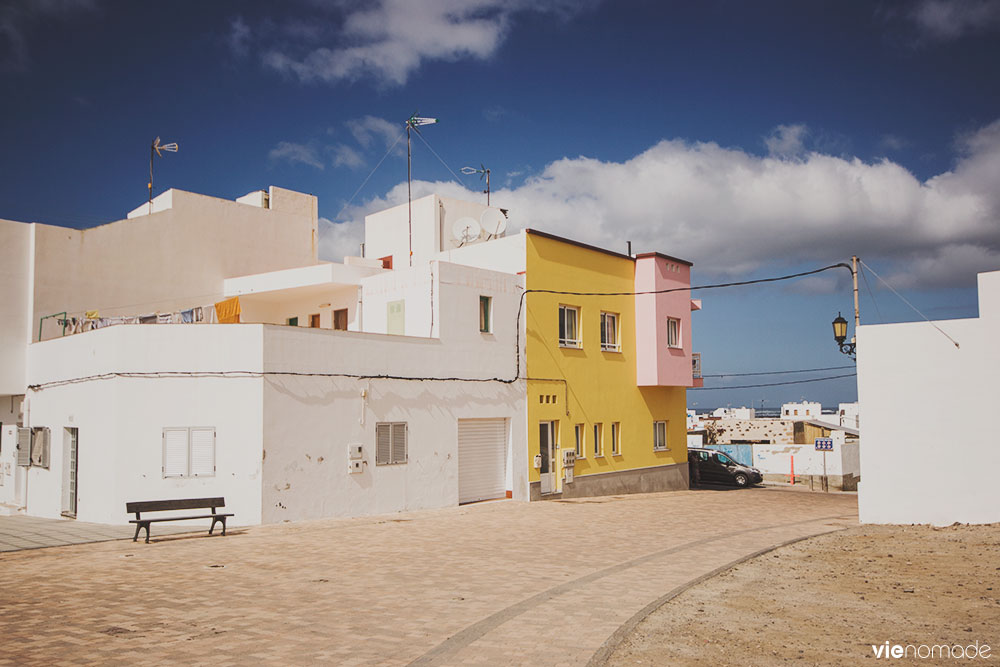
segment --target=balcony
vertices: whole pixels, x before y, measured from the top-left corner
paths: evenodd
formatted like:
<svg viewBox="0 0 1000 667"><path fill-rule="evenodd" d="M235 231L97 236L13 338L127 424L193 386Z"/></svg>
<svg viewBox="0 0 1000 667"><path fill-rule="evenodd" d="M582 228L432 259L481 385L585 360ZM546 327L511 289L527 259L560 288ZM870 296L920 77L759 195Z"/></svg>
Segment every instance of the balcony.
<svg viewBox="0 0 1000 667"><path fill-rule="evenodd" d="M702 387L703 385L701 358L700 353L692 353L692 387Z"/></svg>

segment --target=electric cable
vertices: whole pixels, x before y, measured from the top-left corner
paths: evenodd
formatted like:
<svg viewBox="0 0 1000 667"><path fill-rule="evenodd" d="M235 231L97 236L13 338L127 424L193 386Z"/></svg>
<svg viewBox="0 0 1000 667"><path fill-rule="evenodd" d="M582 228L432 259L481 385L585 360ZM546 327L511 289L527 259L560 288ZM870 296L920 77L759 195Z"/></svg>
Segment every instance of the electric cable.
<svg viewBox="0 0 1000 667"><path fill-rule="evenodd" d="M402 138L404 133L400 132L396 139L361 184L347 202L343 206L337 214L334 219L339 218L363 188L389 155Z"/></svg>
<svg viewBox="0 0 1000 667"><path fill-rule="evenodd" d="M753 372L733 373L709 374L703 374L701 378L715 378L734 377L749 376L772 375L812 372L835 370L839 370L851 368L855 368L855 364L842 366L819 368L790 370Z"/></svg>
<svg viewBox="0 0 1000 667"><path fill-rule="evenodd" d="M799 384L851 377L856 377L856 373L847 374L800 380L771 383L767 383L736 386L714 387L689 387L687 391L708 390L723 390L768 387Z"/></svg>
<svg viewBox="0 0 1000 667"><path fill-rule="evenodd" d="M875 298L872 290L863 269L864 267L863 262L860 271L867 290L874 306L880 323L884 323L885 320L881 314L880 309Z"/></svg>
<svg viewBox="0 0 1000 667"><path fill-rule="evenodd" d="M932 321L897 291L887 282L873 269L865 263L859 259L862 266L872 272L874 276L885 285L898 297L933 327L952 342L956 348L960 348L959 343L955 340Z"/></svg>
<svg viewBox="0 0 1000 667"><path fill-rule="evenodd" d="M424 143L432 153L452 175L454 180L460 187L464 187L456 174L444 161L430 145L423 136L421 132L417 131L416 134Z"/></svg>

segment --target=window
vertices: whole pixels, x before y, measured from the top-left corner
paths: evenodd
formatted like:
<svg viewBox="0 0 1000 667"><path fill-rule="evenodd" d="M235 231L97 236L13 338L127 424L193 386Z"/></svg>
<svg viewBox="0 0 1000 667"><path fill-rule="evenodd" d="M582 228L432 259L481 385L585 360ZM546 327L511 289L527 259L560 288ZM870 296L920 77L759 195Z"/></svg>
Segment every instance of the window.
<svg viewBox="0 0 1000 667"><path fill-rule="evenodd" d="M290 326L298 326L298 317L291 317L287 319L287 325Z"/></svg>
<svg viewBox="0 0 1000 667"><path fill-rule="evenodd" d="M654 445L653 447L654 451L668 451L666 433L667 421L654 421Z"/></svg>
<svg viewBox="0 0 1000 667"><path fill-rule="evenodd" d="M407 422L396 422L392 423L376 423L376 465L406 464L407 460Z"/></svg>
<svg viewBox="0 0 1000 667"><path fill-rule="evenodd" d="M559 305L559 345L566 347L580 347L581 343L578 322L579 324L579 309L575 307Z"/></svg>
<svg viewBox="0 0 1000 667"><path fill-rule="evenodd" d="M46 469L49 468L50 452L50 429L47 427L32 427L31 432L30 461L31 466L41 467Z"/></svg>
<svg viewBox="0 0 1000 667"><path fill-rule="evenodd" d="M310 314L310 328L320 328L320 314Z"/></svg>
<svg viewBox="0 0 1000 667"><path fill-rule="evenodd" d="M163 429L163 464L162 471L163 477L191 477L214 476L215 472L215 427L168 427Z"/></svg>
<svg viewBox="0 0 1000 667"><path fill-rule="evenodd" d="M479 326L480 332L487 333L492 332L492 297L484 296L479 296Z"/></svg>
<svg viewBox="0 0 1000 667"><path fill-rule="evenodd" d="M603 457L603 423L595 423L593 426L594 454L595 457Z"/></svg>
<svg viewBox="0 0 1000 667"><path fill-rule="evenodd" d="M667 343L668 347L677 348L681 347L681 337L680 320L676 318L667 318Z"/></svg>
<svg viewBox="0 0 1000 667"><path fill-rule="evenodd" d="M620 431L620 423L614 421L611 425L611 436L612 456L621 456Z"/></svg>
<svg viewBox="0 0 1000 667"><path fill-rule="evenodd" d="M577 458L585 458L585 425L581 423L575 425L575 453Z"/></svg>
<svg viewBox="0 0 1000 667"><path fill-rule="evenodd" d="M339 330L346 331L348 328L348 309L338 309L333 311L333 326L334 330Z"/></svg>
<svg viewBox="0 0 1000 667"><path fill-rule="evenodd" d="M386 333L390 334L401 335L405 335L405 300L399 300L388 302L386 306L387 310L387 316Z"/></svg>
<svg viewBox="0 0 1000 667"><path fill-rule="evenodd" d="M618 315L611 313L601 312L601 349L604 351L609 351L620 352L618 324Z"/></svg>
<svg viewBox="0 0 1000 667"><path fill-rule="evenodd" d="M379 258L380 263L381 262L384 269L393 269L393 259L391 255L383 257Z"/></svg>

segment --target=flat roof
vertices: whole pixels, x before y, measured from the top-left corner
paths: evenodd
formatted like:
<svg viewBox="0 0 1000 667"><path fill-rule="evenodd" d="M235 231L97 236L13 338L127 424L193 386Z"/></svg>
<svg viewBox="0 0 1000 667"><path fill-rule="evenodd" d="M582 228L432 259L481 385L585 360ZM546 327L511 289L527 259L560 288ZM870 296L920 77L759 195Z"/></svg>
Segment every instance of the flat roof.
<svg viewBox="0 0 1000 667"><path fill-rule="evenodd" d="M650 257L657 257L689 266L693 266L692 262L671 256L658 252L647 252L636 254L636 259Z"/></svg>

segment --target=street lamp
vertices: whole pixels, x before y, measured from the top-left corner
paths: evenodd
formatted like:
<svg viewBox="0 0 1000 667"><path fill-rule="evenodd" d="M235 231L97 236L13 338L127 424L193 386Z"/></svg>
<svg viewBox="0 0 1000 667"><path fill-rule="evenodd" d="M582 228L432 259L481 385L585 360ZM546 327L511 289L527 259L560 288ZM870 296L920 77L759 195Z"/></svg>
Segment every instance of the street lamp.
<svg viewBox="0 0 1000 667"><path fill-rule="evenodd" d="M845 343L847 336L848 323L839 312L837 318L833 320L832 324L834 333L834 338L838 345L841 352L849 356L853 359L856 357L856 343L853 341L849 343Z"/></svg>

